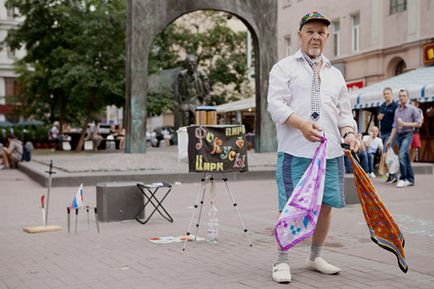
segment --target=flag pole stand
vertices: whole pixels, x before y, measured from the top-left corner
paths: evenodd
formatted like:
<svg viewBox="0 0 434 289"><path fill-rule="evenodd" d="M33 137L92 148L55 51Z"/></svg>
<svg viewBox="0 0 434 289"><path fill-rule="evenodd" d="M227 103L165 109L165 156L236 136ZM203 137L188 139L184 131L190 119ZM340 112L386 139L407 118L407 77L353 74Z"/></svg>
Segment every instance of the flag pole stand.
<svg viewBox="0 0 434 289"><path fill-rule="evenodd" d="M49 201L50 193L52 182L52 174L56 174L53 170L53 162L52 160L50 161L49 170L45 172L48 174L47 186L46 205L42 204L42 211L44 215L45 212L45 216L43 215L43 220L44 226L24 227L23 230L24 232L31 233L38 233L49 232L62 231L62 227L54 225L48 225L48 219Z"/></svg>

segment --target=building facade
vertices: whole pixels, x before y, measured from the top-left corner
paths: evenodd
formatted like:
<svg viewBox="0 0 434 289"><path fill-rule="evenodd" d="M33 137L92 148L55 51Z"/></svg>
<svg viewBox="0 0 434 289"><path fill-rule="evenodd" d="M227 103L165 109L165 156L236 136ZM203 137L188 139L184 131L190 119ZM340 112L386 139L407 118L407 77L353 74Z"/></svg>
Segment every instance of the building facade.
<svg viewBox="0 0 434 289"><path fill-rule="evenodd" d="M434 1L428 0L348 0L344 1L334 0L279 0L278 32L278 55L279 59L295 52L299 46L297 34L301 17L308 12L317 11L327 16L332 22L330 39L325 54L343 74L350 89L359 88L419 67L424 66L423 55L423 46L434 42Z"/></svg>
<svg viewBox="0 0 434 289"><path fill-rule="evenodd" d="M324 0L320 1L308 0L279 0L278 32L279 39L278 48L278 57L282 58L298 50L299 45L297 33L301 17L309 11L318 11L325 15L332 21L330 41L325 51L325 55L329 58L336 67L340 69L351 88L362 87L416 68L423 66L423 48L425 44L434 43L434 1L426 0L370 0L366 1L352 0L341 1L337 0Z"/></svg>
<svg viewBox="0 0 434 289"><path fill-rule="evenodd" d="M21 57L25 54L22 50L18 51L14 51L5 46L0 52L0 121L5 121L5 113L10 112L12 106L7 105L6 98L17 94L19 89L16 79L17 76L14 70L14 63L16 59ZM21 19L14 16L14 10L5 8L5 0L0 0L0 39L3 40L7 35L8 31L20 23Z"/></svg>
<svg viewBox="0 0 434 289"><path fill-rule="evenodd" d="M434 65L434 0L348 0L344 1L334 0L279 0L278 31L278 59L283 58L295 52L299 49L298 31L300 18L307 13L317 11L331 19L330 35L329 42L324 52L334 66L342 72L350 92L355 90L354 94L358 94L357 90L412 70L426 66ZM422 143L421 154L424 161L434 161L434 120L430 114L434 109L434 101L422 103L421 108L425 113L424 123L421 129ZM354 107L354 114L361 132L367 132L370 126L377 123L378 107L382 101L381 92L378 101L369 107L359 108ZM398 85L399 89L394 89L394 96L396 100L400 89L409 89Z"/></svg>

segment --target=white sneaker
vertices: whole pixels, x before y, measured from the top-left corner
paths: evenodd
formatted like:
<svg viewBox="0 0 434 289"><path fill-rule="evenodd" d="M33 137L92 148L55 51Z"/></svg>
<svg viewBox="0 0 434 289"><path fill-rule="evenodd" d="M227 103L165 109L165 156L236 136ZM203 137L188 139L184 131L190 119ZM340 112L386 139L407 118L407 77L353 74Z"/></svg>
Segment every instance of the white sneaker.
<svg viewBox="0 0 434 289"><path fill-rule="evenodd" d="M376 178L376 175L372 172L369 174L370 178Z"/></svg>
<svg viewBox="0 0 434 289"><path fill-rule="evenodd" d="M414 184L408 180L405 180L405 185L408 186L413 186Z"/></svg>
<svg viewBox="0 0 434 289"><path fill-rule="evenodd" d="M309 259L307 263L308 269L317 271L323 274L330 275L338 274L341 270L341 269L330 264L320 257L316 257L314 261L310 260Z"/></svg>
<svg viewBox="0 0 434 289"><path fill-rule="evenodd" d="M291 282L291 276L289 264L285 263L279 263L273 265L272 273L272 277L275 282L282 283L287 283Z"/></svg>
<svg viewBox="0 0 434 289"><path fill-rule="evenodd" d="M399 180L396 186L399 188L407 187L408 185L406 182L406 180Z"/></svg>

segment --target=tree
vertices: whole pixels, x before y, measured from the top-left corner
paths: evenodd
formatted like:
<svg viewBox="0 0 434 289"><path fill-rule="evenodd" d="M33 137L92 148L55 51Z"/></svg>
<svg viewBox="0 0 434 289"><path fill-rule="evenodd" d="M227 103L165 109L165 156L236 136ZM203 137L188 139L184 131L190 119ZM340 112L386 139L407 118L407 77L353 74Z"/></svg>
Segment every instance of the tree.
<svg viewBox="0 0 434 289"><path fill-rule="evenodd" d="M21 84L22 90L19 97L26 113L38 114L47 116L47 107L51 108L50 115L51 121L57 118L80 122L83 128L82 136L77 149L81 149L86 125L102 107L107 104L123 105L124 101L125 81L125 46L126 12L125 1L121 0L26 0L7 0L6 5L10 8L15 8L24 19L23 23L15 30L10 30L3 44L17 50L23 46L26 50L27 55L17 62L17 69L20 74L19 80Z"/></svg>
<svg viewBox="0 0 434 289"><path fill-rule="evenodd" d="M207 11L197 11L187 15L169 25L161 34L157 36L153 43L153 48L149 56L149 66L148 73L154 73L166 69L170 69L182 65L182 60L179 55L193 54L198 57L200 67L208 74L212 88L211 99L208 104L216 105L231 101L240 99L252 93L247 76L248 69L246 59L246 53L247 33L243 31L237 32L230 29L227 22L231 15L225 12Z"/></svg>

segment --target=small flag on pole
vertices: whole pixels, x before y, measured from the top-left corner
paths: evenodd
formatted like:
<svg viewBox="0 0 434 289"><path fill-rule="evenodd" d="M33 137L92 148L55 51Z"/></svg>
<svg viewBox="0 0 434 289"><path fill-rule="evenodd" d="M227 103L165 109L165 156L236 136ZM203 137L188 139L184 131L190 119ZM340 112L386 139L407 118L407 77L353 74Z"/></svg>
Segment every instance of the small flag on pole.
<svg viewBox="0 0 434 289"><path fill-rule="evenodd" d="M75 209L80 208L83 206L83 184L81 184L77 192L73 201L72 202L71 208Z"/></svg>
<svg viewBox="0 0 434 289"><path fill-rule="evenodd" d="M42 217L44 226L46 226L45 211L45 196L43 193L41 196L41 201Z"/></svg>

